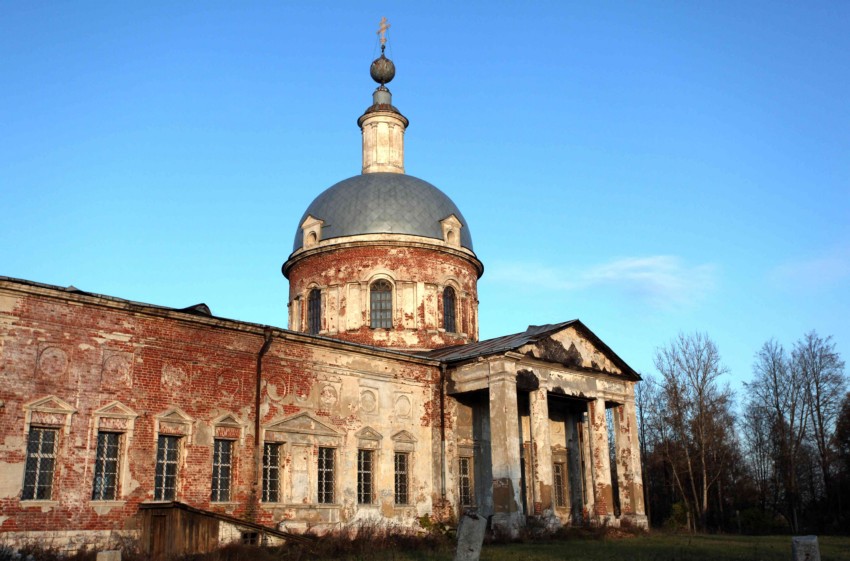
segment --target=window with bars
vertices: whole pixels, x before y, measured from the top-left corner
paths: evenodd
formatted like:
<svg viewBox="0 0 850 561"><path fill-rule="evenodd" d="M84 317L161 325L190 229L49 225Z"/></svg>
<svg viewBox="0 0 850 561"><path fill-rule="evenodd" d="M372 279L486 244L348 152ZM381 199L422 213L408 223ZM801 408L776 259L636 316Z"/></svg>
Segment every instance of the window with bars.
<svg viewBox="0 0 850 561"><path fill-rule="evenodd" d="M313 334L318 334L321 329L321 291L318 289L312 289L309 294L308 299L308 333Z"/></svg>
<svg viewBox="0 0 850 561"><path fill-rule="evenodd" d="M373 501L373 468L374 452L371 450L360 449L358 452L357 477L357 494L358 504L371 504Z"/></svg>
<svg viewBox="0 0 850 561"><path fill-rule="evenodd" d="M472 481L472 458L468 457L459 457L458 481L459 489L459 497L460 505L465 507L474 505L474 501Z"/></svg>
<svg viewBox="0 0 850 561"><path fill-rule="evenodd" d="M453 333L457 331L456 324L456 317L455 313L456 307L456 301L455 292L452 287L445 287L443 294L443 308L444 328L447 332L451 332Z"/></svg>
<svg viewBox="0 0 850 561"><path fill-rule="evenodd" d="M318 450L318 472L317 476L318 486L318 502L324 504L332 504L334 501L334 477L335 473L334 452L333 448L320 447Z"/></svg>
<svg viewBox="0 0 850 561"><path fill-rule="evenodd" d="M230 500L231 494L232 466L232 460L233 440L215 439L214 444L212 472L212 484L211 501L216 502L225 502Z"/></svg>
<svg viewBox="0 0 850 561"><path fill-rule="evenodd" d="M562 462L556 462L553 466L553 481L555 493L555 505L558 507L567 507L566 498L567 494L566 485L566 464Z"/></svg>
<svg viewBox="0 0 850 561"><path fill-rule="evenodd" d="M55 465L58 430L53 428L32 427L28 435L27 452L22 500L50 500L52 496L53 478Z"/></svg>
<svg viewBox="0 0 850 561"><path fill-rule="evenodd" d="M277 443L265 443L263 454L263 481L262 498L263 502L280 502L280 456L281 444Z"/></svg>
<svg viewBox="0 0 850 561"><path fill-rule="evenodd" d="M109 432L99 432L98 436L94 472L92 496L92 500L115 500L118 494L118 476L121 433Z"/></svg>
<svg viewBox="0 0 850 561"><path fill-rule="evenodd" d="M394 458L395 476L395 503L401 505L409 504L409 454L405 452L395 452Z"/></svg>
<svg viewBox="0 0 850 561"><path fill-rule="evenodd" d="M392 286L387 280L377 280L370 286L370 326L373 328L384 328L388 329L392 328Z"/></svg>
<svg viewBox="0 0 850 561"><path fill-rule="evenodd" d="M159 435L157 445L157 449L154 490L154 500L174 500L176 496L176 491L178 479L179 453L180 437L171 435Z"/></svg>

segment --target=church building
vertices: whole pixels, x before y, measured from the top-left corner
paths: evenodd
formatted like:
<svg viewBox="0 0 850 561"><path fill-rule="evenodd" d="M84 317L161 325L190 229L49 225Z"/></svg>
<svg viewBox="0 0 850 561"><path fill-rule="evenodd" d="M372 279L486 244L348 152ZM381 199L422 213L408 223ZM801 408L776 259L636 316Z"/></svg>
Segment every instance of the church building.
<svg viewBox="0 0 850 561"><path fill-rule="evenodd" d="M489 518L494 531L514 535L532 518L552 529L571 524L647 526L633 394L639 376L580 320L536 326L494 339L479 341L477 282L485 269L474 252L471 227L453 201L435 186L404 172L404 135L409 120L395 107L388 86L396 70L382 52L370 69L378 86L358 123L362 131L362 173L343 180L318 195L295 224L294 248L281 269L289 284L287 329L216 317L204 304L176 309L0 276L0 543L114 544L118 539L137 539L150 552L166 527L152 512L177 505L217 521L218 541L250 537L258 530L320 533L371 520L413 528L424 518L452 523L469 510Z"/></svg>

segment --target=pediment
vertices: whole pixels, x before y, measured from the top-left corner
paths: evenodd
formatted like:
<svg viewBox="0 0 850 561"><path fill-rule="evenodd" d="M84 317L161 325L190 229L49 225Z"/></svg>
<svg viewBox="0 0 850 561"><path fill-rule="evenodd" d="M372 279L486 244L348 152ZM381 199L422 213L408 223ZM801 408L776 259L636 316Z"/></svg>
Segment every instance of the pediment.
<svg viewBox="0 0 850 561"><path fill-rule="evenodd" d="M52 395L32 401L22 406L25 410L65 414L71 414L76 412L75 408L63 400L53 395Z"/></svg>
<svg viewBox="0 0 850 561"><path fill-rule="evenodd" d="M237 428L241 428L245 425L232 413L228 413L217 418L213 422L213 426L221 426Z"/></svg>
<svg viewBox="0 0 850 561"><path fill-rule="evenodd" d="M193 419L181 409L175 406L168 409L156 416L156 418L160 421L175 423L192 423Z"/></svg>
<svg viewBox="0 0 850 561"><path fill-rule="evenodd" d="M373 440L378 441L382 439L382 435L370 427L365 427L358 432L354 434L358 439L363 440Z"/></svg>
<svg viewBox="0 0 850 561"><path fill-rule="evenodd" d="M132 409L118 401L113 401L93 412L93 415L103 417L112 417L134 419L139 415L132 410Z"/></svg>
<svg viewBox="0 0 850 561"><path fill-rule="evenodd" d="M392 436L392 440L395 442L408 443L412 444L417 442L417 440L412 434L405 430L401 430Z"/></svg>
<svg viewBox="0 0 850 561"><path fill-rule="evenodd" d="M588 370L613 375L625 376L629 378L638 378L637 374L605 344L580 322L574 321L560 329L546 333L526 343L517 350L520 354L542 361L552 363L579 370Z"/></svg>
<svg viewBox="0 0 850 561"><path fill-rule="evenodd" d="M339 437L339 432L331 426L326 424L308 412L304 412L278 422L266 427L266 431L271 431L324 436L330 436Z"/></svg>
<svg viewBox="0 0 850 561"><path fill-rule="evenodd" d="M324 221L316 218L311 215L308 215L301 225L301 229L304 230L308 229L316 225L323 225Z"/></svg>

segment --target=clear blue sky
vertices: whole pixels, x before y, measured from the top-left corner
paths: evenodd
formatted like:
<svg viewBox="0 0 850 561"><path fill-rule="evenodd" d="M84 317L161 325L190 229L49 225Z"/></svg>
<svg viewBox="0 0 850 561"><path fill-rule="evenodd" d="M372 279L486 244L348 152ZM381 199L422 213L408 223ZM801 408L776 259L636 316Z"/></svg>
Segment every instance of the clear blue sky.
<svg viewBox="0 0 850 561"><path fill-rule="evenodd" d="M446 3L360 2L8 2L0 7L0 274L178 308L204 301L220 316L285 327L287 284L280 272L301 215L316 194L360 170L360 140L356 119L371 102L370 61L379 54L375 31L381 15L390 20L388 54L398 66L392 89L395 105L412 121L406 136L407 171L440 187L457 203L470 225L476 252L487 268L479 286L482 339L524 330L527 325L580 318L637 370L651 374L653 351L680 332L705 331L717 342L734 386L750 377L753 354L771 336L789 346L809 329L833 337L846 361L850 356L850 2L514 2Z"/></svg>

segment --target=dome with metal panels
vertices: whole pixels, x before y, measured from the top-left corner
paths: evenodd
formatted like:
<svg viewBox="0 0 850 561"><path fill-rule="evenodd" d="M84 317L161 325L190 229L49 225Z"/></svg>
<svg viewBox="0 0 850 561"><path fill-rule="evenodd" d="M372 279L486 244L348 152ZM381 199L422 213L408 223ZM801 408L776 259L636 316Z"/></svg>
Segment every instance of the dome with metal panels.
<svg viewBox="0 0 850 561"><path fill-rule="evenodd" d="M453 201L436 187L425 181L406 174L383 172L376 172L351 177L332 186L319 195L308 207L298 224L292 251L298 251L303 245L303 235L300 227L308 215L323 221L321 236L323 240L347 236L388 233L420 236L443 240L441 221L453 215L461 222L460 243L463 248L474 250L468 224Z"/></svg>

